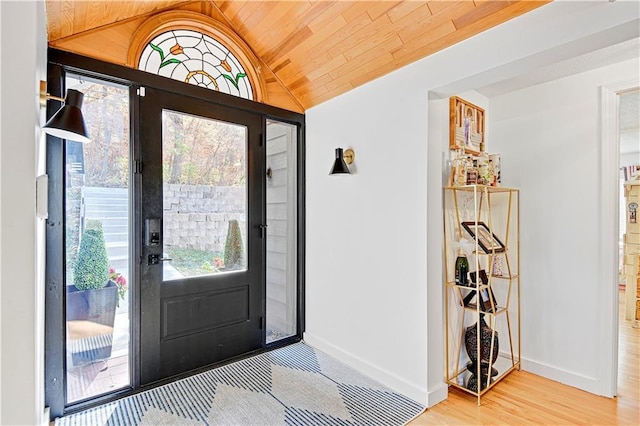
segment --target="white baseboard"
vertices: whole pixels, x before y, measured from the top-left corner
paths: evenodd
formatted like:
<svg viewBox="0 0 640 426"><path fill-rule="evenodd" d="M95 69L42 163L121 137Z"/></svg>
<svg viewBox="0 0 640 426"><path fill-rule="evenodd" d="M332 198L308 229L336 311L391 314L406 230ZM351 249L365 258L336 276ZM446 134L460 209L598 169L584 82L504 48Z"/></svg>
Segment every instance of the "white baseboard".
<svg viewBox="0 0 640 426"><path fill-rule="evenodd" d="M533 360L522 358L522 369L526 371L576 388L595 394L600 395L600 386L597 378L587 376L574 372L563 369Z"/></svg>
<svg viewBox="0 0 640 426"><path fill-rule="evenodd" d="M427 396L427 407L430 408L439 403L447 399L448 397L448 386L444 381L432 389L428 391Z"/></svg>
<svg viewBox="0 0 640 426"><path fill-rule="evenodd" d="M427 390L405 380L390 372L376 366L359 357L345 351L339 348L323 339L306 332L304 332L303 341L311 346L327 354L371 378L399 393L425 406L429 406L428 402L432 399L435 401L442 392L438 388L431 399Z"/></svg>

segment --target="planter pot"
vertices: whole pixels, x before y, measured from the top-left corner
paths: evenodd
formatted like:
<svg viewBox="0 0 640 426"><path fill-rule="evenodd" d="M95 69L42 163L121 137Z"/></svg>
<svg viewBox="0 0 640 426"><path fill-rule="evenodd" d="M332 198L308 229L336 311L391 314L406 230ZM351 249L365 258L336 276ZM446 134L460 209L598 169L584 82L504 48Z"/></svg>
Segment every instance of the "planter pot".
<svg viewBox="0 0 640 426"><path fill-rule="evenodd" d="M97 360L109 358L111 355L115 314L118 297L118 288L114 282L109 281L107 285L101 289L87 290L78 290L74 285L67 287L67 300L66 307L67 317L68 349L72 355L73 365L79 365L89 363Z"/></svg>

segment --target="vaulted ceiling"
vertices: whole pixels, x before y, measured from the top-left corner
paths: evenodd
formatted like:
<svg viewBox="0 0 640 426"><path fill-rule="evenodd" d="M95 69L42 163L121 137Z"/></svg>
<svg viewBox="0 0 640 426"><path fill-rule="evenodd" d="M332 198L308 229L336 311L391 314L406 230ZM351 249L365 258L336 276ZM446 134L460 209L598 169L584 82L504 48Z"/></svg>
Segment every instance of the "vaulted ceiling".
<svg viewBox="0 0 640 426"><path fill-rule="evenodd" d="M268 71L265 75L273 93L265 102L289 109L302 111L515 17L546 4L549 0L523 1L452 0L440 1L328 1L324 0L264 1L211 0L201 1L138 0L132 1L68 1L46 0L49 44L58 48L129 66L121 51L128 50L134 33L143 22L162 12L177 10L196 12L218 21L230 28L246 43Z"/></svg>

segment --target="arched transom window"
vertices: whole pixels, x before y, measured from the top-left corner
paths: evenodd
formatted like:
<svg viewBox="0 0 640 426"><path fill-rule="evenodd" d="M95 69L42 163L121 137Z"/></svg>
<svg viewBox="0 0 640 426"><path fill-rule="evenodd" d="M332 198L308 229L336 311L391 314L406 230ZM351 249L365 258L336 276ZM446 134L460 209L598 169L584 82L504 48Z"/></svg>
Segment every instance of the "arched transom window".
<svg viewBox="0 0 640 426"><path fill-rule="evenodd" d="M246 72L239 60L223 45L208 35L192 30L171 30L158 35L147 44L140 55L139 69L185 82L251 100L254 99L252 87Z"/></svg>

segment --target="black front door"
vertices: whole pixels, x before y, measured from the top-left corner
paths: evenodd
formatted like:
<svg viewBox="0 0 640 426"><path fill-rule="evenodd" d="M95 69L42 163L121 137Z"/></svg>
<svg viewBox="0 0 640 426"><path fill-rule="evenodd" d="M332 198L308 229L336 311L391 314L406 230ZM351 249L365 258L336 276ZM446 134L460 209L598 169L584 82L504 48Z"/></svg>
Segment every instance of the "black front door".
<svg viewBox="0 0 640 426"><path fill-rule="evenodd" d="M140 331L140 383L144 385L261 348L263 343L264 239L262 167L264 163L261 145L261 119L258 115L192 98L147 88L140 100L139 157L137 168L141 230L140 235L141 316Z"/></svg>

